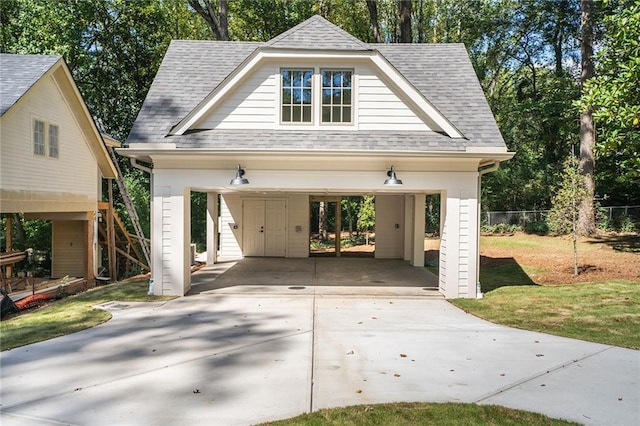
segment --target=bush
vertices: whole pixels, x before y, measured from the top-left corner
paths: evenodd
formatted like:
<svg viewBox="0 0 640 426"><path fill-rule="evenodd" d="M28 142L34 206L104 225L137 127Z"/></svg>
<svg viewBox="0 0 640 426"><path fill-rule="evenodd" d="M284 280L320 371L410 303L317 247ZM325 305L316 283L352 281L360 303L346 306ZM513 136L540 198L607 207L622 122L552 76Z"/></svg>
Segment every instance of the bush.
<svg viewBox="0 0 640 426"><path fill-rule="evenodd" d="M500 224L490 225L485 224L481 225L481 232L485 233L498 234L513 233L523 231L522 226L515 224L510 225L505 223L498 223Z"/></svg>
<svg viewBox="0 0 640 426"><path fill-rule="evenodd" d="M526 233L529 233L541 235L545 235L549 233L550 229L548 224L544 221L537 221L533 222L526 222L524 229Z"/></svg>

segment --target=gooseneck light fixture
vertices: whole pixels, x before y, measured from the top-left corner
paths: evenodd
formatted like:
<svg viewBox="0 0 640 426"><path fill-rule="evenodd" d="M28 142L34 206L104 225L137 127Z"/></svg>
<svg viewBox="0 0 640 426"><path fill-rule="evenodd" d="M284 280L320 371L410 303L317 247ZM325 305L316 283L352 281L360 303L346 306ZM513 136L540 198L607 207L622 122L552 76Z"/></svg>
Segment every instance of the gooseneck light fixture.
<svg viewBox="0 0 640 426"><path fill-rule="evenodd" d="M387 172L387 174L388 178L384 181L384 185L387 186L397 185L401 185L403 184L402 180L398 179L393 165Z"/></svg>
<svg viewBox="0 0 640 426"><path fill-rule="evenodd" d="M245 173L245 170L241 168L240 164L238 164L236 172L236 176L230 181L230 185L242 185L249 184L249 181L245 178L243 177Z"/></svg>

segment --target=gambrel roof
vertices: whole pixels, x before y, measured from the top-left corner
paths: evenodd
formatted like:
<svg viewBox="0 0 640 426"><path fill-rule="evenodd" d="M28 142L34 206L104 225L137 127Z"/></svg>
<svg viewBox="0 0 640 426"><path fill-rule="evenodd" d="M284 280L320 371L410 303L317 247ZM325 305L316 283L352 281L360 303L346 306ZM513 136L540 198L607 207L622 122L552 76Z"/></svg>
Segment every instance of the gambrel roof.
<svg viewBox="0 0 640 426"><path fill-rule="evenodd" d="M506 147L476 76L465 47L461 44L369 44L362 42L319 16L315 16L267 42L172 41L126 143L172 143L178 148L196 148L258 150L337 150L370 151L466 151L476 148L506 152ZM355 58L370 58L374 66L385 68L391 80L402 80L407 88L418 94L433 113L449 126L449 131L406 131L398 130L362 131L327 129L292 130L281 127L272 130L222 129L204 129L190 131L191 116L215 104L215 94L232 83L234 75L258 62L260 55L286 55L288 51L308 54L339 55L353 54Z"/></svg>

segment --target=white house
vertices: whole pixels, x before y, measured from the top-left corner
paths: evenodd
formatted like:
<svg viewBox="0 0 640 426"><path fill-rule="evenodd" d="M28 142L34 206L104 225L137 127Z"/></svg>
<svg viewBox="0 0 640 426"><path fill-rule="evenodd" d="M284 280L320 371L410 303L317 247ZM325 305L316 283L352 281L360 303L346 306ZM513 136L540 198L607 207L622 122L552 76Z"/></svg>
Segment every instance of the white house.
<svg viewBox="0 0 640 426"><path fill-rule="evenodd" d="M61 56L0 54L0 213L24 213L26 219L43 219L52 221L52 277L74 276L94 280L98 258L96 220L103 178L116 178L116 171L107 151L103 139L78 90L66 64Z"/></svg>
<svg viewBox="0 0 640 426"><path fill-rule="evenodd" d="M317 15L266 43L199 41L172 41L124 148L118 152L137 160L153 163L152 242L152 271L156 294L184 295L190 288L189 248L190 238L190 192L199 191L208 193L208 262L216 262L217 246L221 256L309 257L310 200L335 200L344 195L375 194L376 217L376 258L402 258L418 268L424 266L425 195L441 193L442 215L439 280L440 290L447 297L475 297L478 278L479 204L480 176L514 155L508 152L462 44L365 44ZM403 184L384 185L392 168Z"/></svg>

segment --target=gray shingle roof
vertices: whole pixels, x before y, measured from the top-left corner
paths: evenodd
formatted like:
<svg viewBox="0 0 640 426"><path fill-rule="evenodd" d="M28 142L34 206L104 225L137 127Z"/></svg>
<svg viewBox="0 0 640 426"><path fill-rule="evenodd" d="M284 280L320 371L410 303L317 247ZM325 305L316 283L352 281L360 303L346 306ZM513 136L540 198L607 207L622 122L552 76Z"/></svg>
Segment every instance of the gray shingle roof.
<svg viewBox="0 0 640 426"><path fill-rule="evenodd" d="M0 56L0 115L2 115L10 108L61 58L61 56L45 55L34 55L8 54L2 53Z"/></svg>
<svg viewBox="0 0 640 426"><path fill-rule="evenodd" d="M311 149L443 151L463 150L467 147L487 147L506 148L463 44L364 44L319 16L315 16L266 43L199 41L175 41L171 43L126 143L150 143L172 142L178 147L228 149ZM262 47L295 48L326 48L319 42L325 36L330 39L333 49L377 50L464 135L466 139L453 139L437 132L363 132L291 131L287 129L278 129L271 131L231 130L207 130L195 133L167 137L169 131L195 107L253 52Z"/></svg>
<svg viewBox="0 0 640 426"><path fill-rule="evenodd" d="M369 50L367 44L331 23L319 15L315 15L307 20L272 39L265 44L267 46L277 48L345 50Z"/></svg>

